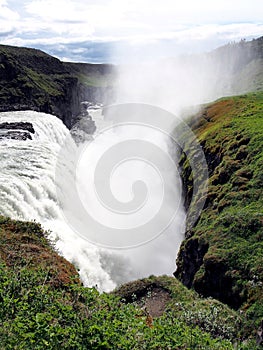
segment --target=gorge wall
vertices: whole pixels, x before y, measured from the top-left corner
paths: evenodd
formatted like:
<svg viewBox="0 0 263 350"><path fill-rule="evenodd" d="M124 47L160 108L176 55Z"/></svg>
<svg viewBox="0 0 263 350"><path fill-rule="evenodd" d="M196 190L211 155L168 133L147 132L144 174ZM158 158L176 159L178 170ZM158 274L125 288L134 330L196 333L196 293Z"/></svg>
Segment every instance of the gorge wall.
<svg viewBox="0 0 263 350"><path fill-rule="evenodd" d="M207 198L199 220L193 228L189 227L186 233L186 238L181 247L177 260L177 268L175 275L185 285L196 290L200 295L213 297L236 309L243 308L252 320L263 319L262 300L263 263L262 259L263 253L262 235L263 229L262 197L263 180L262 176L263 122L262 114L263 110L263 92L258 92L219 100L204 107L200 113L189 121L202 146L208 164L209 178ZM192 194L192 185L191 170L183 153L181 159L182 175L187 199ZM194 214L193 209L187 207L190 200L186 200L186 207L188 211L188 223ZM189 147L185 142L185 151Z"/></svg>
<svg viewBox="0 0 263 350"><path fill-rule="evenodd" d="M115 81L118 76L120 67L108 64L96 64L63 62L39 50L27 48L0 45L0 111L24 110L28 109L52 114L58 116L69 129L74 124L74 120L80 111L80 102L87 101L106 104L115 102ZM206 98L213 100L219 96L233 95L263 89L263 72L262 68L263 58L263 37L254 40L231 43L206 54L185 56L180 58L186 65L186 72L193 67L197 67L197 72L201 73L200 82L209 87L211 94ZM161 73L156 79L170 79L164 74L168 67L173 70L176 59L171 58L167 61L157 62L153 72L154 77L157 71ZM178 100L178 95L173 97ZM209 73L206 68L210 67ZM211 93L216 90L216 94Z"/></svg>
<svg viewBox="0 0 263 350"><path fill-rule="evenodd" d="M226 76L230 71L235 78L227 93L242 93L253 90L258 92L219 100L214 103L204 106L200 113L189 119L189 124L197 136L205 154L209 172L209 182L207 200L199 220L193 228L188 228L178 256L175 276L186 286L195 290L202 296L215 298L243 312L250 327L258 327L263 317L262 300L263 264L262 229L263 221L262 210L263 204L262 200L263 124L263 101L262 38L254 41L226 46L211 54L225 59L220 59L220 65L225 67ZM30 109L55 114L70 128L79 111L79 105L81 101L105 102L112 101L114 90L112 83L115 68L109 65L97 65L64 63L38 50L0 46L0 111ZM19 267L19 262L29 257L30 262L44 261L44 267L51 266L49 274L41 275L41 289L45 285L65 288L76 273L75 269L63 259L59 260L44 241L39 225L20 222L16 223L6 218L0 217L1 234L4 238L1 242L0 257L9 266ZM193 322L194 326L202 305L212 303L211 299L200 301L201 307L196 301L196 294L182 287L176 279L170 279L164 284L178 284L178 290L169 293L176 298L172 308L171 329L174 336L174 321L181 311L189 323L188 310L194 310ZM193 214L188 206L192 191L191 168L182 152L181 164L189 223ZM83 294L77 294L74 289L72 295L72 309L78 316L81 311L84 315L81 319L86 321L86 298L83 304L76 298ZM210 319L214 333L214 310L221 305L214 301L211 310L203 312L207 317L199 320L198 325L207 325ZM10 323L5 323L6 331L4 339L8 340L10 325L15 324L14 319L16 315L15 307L10 302ZM191 305L181 306L188 293L194 296ZM216 335L225 336L220 327L226 323L223 318L218 324L219 330ZM235 56L237 65L228 67L231 54ZM242 313L235 313L231 311L231 318L235 323ZM132 314L127 323L130 328L130 322L139 319ZM236 331L232 331L230 338L236 340ZM46 322L53 332L53 321ZM149 292L148 285L138 289ZM30 318L37 320L34 309ZM14 337L18 337L17 329L13 328ZM121 310L119 300L115 312ZM226 87L222 76L222 91ZM15 321L21 325L21 318L17 317ZM36 333L36 341L43 338ZM85 325L81 330L91 329ZM50 302L46 308L50 313ZM39 249L38 245L42 245L44 249ZM100 334L107 334L103 329ZM23 319L28 320L28 314Z"/></svg>
<svg viewBox="0 0 263 350"><path fill-rule="evenodd" d="M111 84L113 79L108 79L113 76L114 67L110 65L65 63L39 50L28 48L24 48L0 45L0 111L27 110L33 110L53 114L60 118L69 129L80 111L80 102L87 100L96 103L104 103L107 99L112 90Z"/></svg>

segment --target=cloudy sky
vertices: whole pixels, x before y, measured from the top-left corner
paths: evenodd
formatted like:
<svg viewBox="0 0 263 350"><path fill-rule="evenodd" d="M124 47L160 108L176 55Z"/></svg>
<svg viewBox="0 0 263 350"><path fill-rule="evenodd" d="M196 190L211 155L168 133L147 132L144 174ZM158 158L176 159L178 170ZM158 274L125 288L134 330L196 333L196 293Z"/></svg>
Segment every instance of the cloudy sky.
<svg viewBox="0 0 263 350"><path fill-rule="evenodd" d="M120 62L129 59L134 60L168 57L183 53L190 53L208 51L221 45L242 39L250 39L259 37L263 35L263 0L257 0L94 0L0 0L0 43L5 44L38 48L63 60L89 62Z"/></svg>

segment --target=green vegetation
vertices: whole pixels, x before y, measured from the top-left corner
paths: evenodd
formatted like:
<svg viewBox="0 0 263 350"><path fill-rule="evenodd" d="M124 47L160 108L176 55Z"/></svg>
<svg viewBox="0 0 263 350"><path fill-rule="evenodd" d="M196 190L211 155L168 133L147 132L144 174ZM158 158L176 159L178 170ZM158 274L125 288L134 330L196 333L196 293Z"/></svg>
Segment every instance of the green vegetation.
<svg viewBox="0 0 263 350"><path fill-rule="evenodd" d="M206 297L211 296L243 312L247 318L247 326L256 330L263 318L263 191L262 167L263 161L263 92L258 92L245 95L221 99L205 107L196 119L192 120L192 127L202 146L207 159L209 171L209 183L206 204L199 221L187 234L187 238L181 248L177 261L178 267L176 275L187 287L193 287L197 292ZM191 169L189 163L185 161L185 154L181 161L183 168L183 176L188 195L192 189ZM191 208L187 215L190 221L193 214ZM185 275L191 275L191 279L187 280Z"/></svg>
<svg viewBox="0 0 263 350"><path fill-rule="evenodd" d="M151 277L126 284L111 293L99 294L96 289L83 287L74 266L58 255L39 224L12 220L0 216L0 349L154 349L159 350L174 349L226 349L255 350L263 347L256 344L256 333L263 319L263 209L263 177L262 173L263 155L263 115L262 38L256 41L242 44L255 49L247 51L247 58L239 54L240 62L231 91L239 92L253 90L258 92L221 99L202 108L201 113L188 120L199 141L207 159L209 174L209 183L205 206L197 223L192 227L195 210L194 206L189 207L186 238L181 247L177 262L178 269L175 274L178 279L165 276ZM78 113L79 101L91 97L96 101L96 94L103 94L104 89L111 87L115 68L105 65L64 63L38 50L0 46L0 109L4 110L29 108L56 114L70 127L72 114ZM185 142L181 159L182 175L186 193L186 207L188 207L193 190L193 174L186 153L198 160L198 153L182 130L182 138ZM196 204L204 195L200 176ZM221 49L227 53L234 49L240 50L238 45ZM225 53L225 60L221 64L227 64L229 55ZM196 171L195 177L203 173Z"/></svg>
<svg viewBox="0 0 263 350"><path fill-rule="evenodd" d="M225 305L211 298L205 299L201 299L197 293L184 287L177 279L164 276L157 277L153 276L149 278L128 283L112 293L121 297L124 302L136 305L147 311L152 315L158 315L162 314L164 310L172 315L172 317L186 323L188 326L201 328L204 332L208 332L214 337L235 341L239 338L242 338L241 331L241 326L245 321L240 315Z"/></svg>
<svg viewBox="0 0 263 350"><path fill-rule="evenodd" d="M0 46L0 60L1 64L0 69L0 104L4 110L15 109L35 109L46 112L52 113L55 108L56 100L59 98L66 101L66 92L71 78L69 73L61 68L62 64L54 58L38 50L22 48L17 48L5 46ZM73 79L71 83L74 84Z"/></svg>
<svg viewBox="0 0 263 350"><path fill-rule="evenodd" d="M87 76L86 74L80 73L75 76L78 78L79 82L88 87L88 86L97 87L106 87L112 83L110 83L111 81L110 76L108 77L103 76L98 74L90 75Z"/></svg>
<svg viewBox="0 0 263 350"><path fill-rule="evenodd" d="M46 234L37 223L22 222L0 217L0 252L1 256L0 269L0 339L1 349L114 349L234 349L232 343L236 343L239 349L256 349L252 340L246 346L242 343L240 329L243 321L242 317L219 302L211 299L200 299L196 293L187 289L177 280L167 276L153 277L127 284L109 294L100 294L93 288L86 288L81 285L74 267L55 252L46 237ZM151 303L156 307L155 312L151 307Z"/></svg>
<svg viewBox="0 0 263 350"><path fill-rule="evenodd" d="M83 85L88 88L96 87L97 88L102 88L111 87L114 85L114 81L116 73L113 65L107 64L99 64L79 63L75 63L67 62L62 64L70 71L72 75L78 79L79 83Z"/></svg>
<svg viewBox="0 0 263 350"><path fill-rule="evenodd" d="M0 45L0 111L19 110L35 110L56 115L64 122L67 127L71 127L75 117L80 113L80 103L85 100L102 103L108 98L108 94L112 96L112 83L114 75L113 66L101 64L68 63L62 62L55 58L39 50L28 48Z"/></svg>
<svg viewBox="0 0 263 350"><path fill-rule="evenodd" d="M56 96L63 95L63 90L61 85L56 81L56 77L55 75L51 76L40 73L30 68L25 68L26 73L28 78L28 81L26 81L27 86L32 88L35 86L34 85L45 93L49 95Z"/></svg>

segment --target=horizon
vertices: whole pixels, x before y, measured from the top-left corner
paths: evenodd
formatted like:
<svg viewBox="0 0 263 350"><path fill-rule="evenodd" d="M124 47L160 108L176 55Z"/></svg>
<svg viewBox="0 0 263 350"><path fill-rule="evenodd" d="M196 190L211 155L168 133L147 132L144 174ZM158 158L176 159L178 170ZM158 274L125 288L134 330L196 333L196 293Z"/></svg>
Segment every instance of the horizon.
<svg viewBox="0 0 263 350"><path fill-rule="evenodd" d="M58 59L62 62L67 63L91 64L95 64L118 66L132 65L135 63L139 63L137 62L122 62L118 63L114 62L101 62L81 61L77 61L61 59L61 58L54 55L46 50L37 47L29 46L23 46L4 44L0 43L0 46L8 46L16 48L38 50L46 54ZM216 47L208 51L188 53L183 53L163 58L159 58L155 60L148 62L144 61L140 64L160 62L165 59L167 60L171 59L182 58L197 55L208 54L216 50L228 45L232 45L237 44L243 41L247 42L260 39L261 38L263 38L263 35L258 37L250 39L251 40L244 39L240 39L240 41L235 41L226 43L222 45Z"/></svg>
<svg viewBox="0 0 263 350"><path fill-rule="evenodd" d="M146 0L123 1L115 0L84 1L80 0L59 0L55 3L50 0L23 0L18 3L14 0L0 0L0 44L39 49L63 61L89 63L104 63L115 64L145 62L173 57L180 55L189 55L207 52L229 43L255 39L263 35L263 22L262 18L263 6L261 0L241 1L235 0L229 3L225 0L210 2L206 0L202 0L197 3L192 0L187 0L183 2L168 0L162 2Z"/></svg>

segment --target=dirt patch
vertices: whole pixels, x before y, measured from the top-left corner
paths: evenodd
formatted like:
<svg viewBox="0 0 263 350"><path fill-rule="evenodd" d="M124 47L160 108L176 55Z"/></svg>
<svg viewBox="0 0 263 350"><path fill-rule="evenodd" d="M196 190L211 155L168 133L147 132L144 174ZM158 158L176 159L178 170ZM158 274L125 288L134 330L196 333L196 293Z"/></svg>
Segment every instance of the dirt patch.
<svg viewBox="0 0 263 350"><path fill-rule="evenodd" d="M143 297L137 301L137 304L144 310L146 314L148 314L153 317L160 317L164 312L166 308L168 303L171 301L171 297L169 292L166 290L156 287L158 288L154 288L147 293L145 297Z"/></svg>
<svg viewBox="0 0 263 350"><path fill-rule="evenodd" d="M139 306L146 315L152 317L160 317L164 312L168 304L172 299L170 290L166 288L160 284L156 282L151 282L143 280L139 280L137 281L128 283L119 288L114 294L116 294L121 297L123 302L128 303L133 303Z"/></svg>

